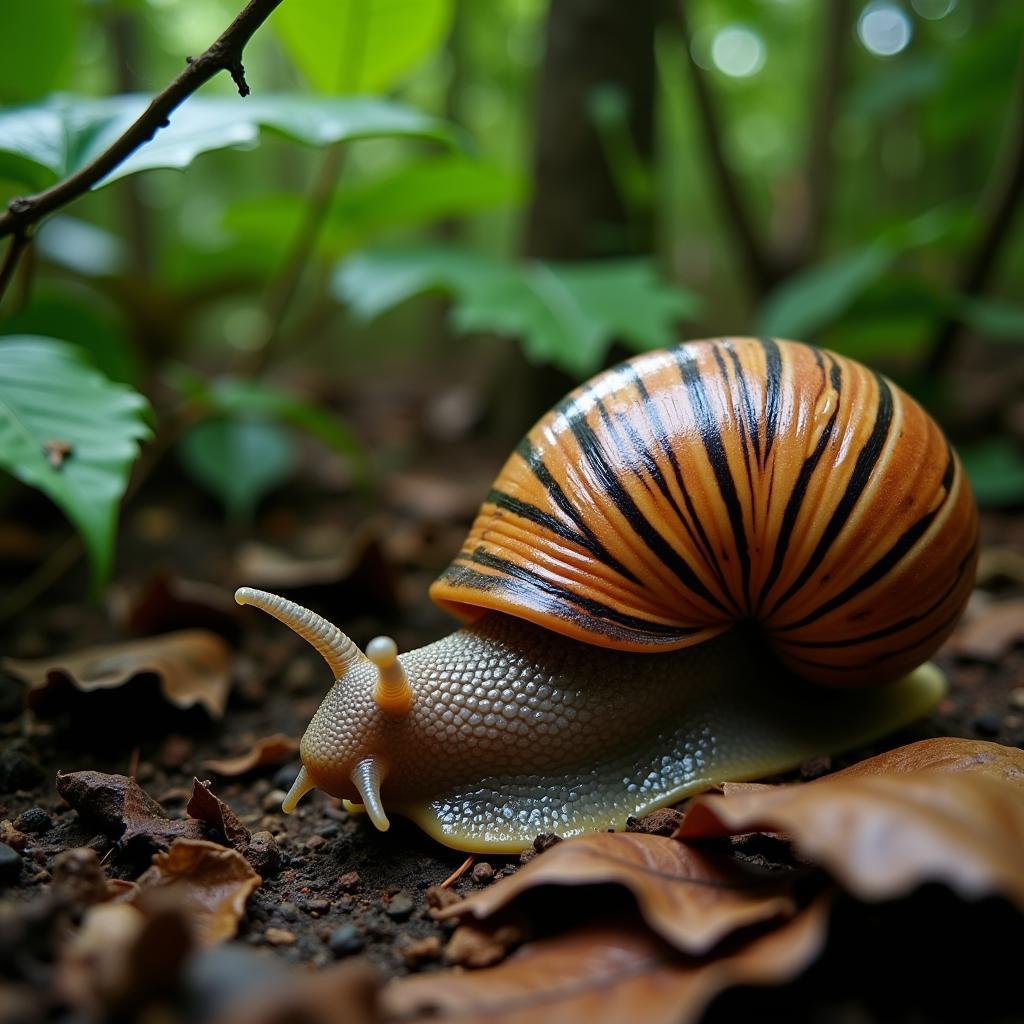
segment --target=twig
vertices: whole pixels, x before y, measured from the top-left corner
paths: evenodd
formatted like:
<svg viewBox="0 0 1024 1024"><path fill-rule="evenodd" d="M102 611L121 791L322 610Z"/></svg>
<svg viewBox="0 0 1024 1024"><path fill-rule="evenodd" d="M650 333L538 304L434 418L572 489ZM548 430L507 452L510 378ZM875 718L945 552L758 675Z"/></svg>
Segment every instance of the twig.
<svg viewBox="0 0 1024 1024"><path fill-rule="evenodd" d="M169 123L170 115L181 103L222 70L229 71L241 97L249 94L241 58L245 47L254 33L283 0L250 0L231 24L203 54L189 61L186 67L149 105L136 121L102 153L84 167L49 189L31 196L14 198L0 217L0 238L10 234L23 235L40 219L84 194Z"/></svg>
<svg viewBox="0 0 1024 1024"><path fill-rule="evenodd" d="M846 79L846 72L851 36L850 0L832 0L826 6L823 14L819 84L814 94L813 107L809 120L809 131L806 160L805 190L807 198L807 215L802 239L796 248L795 259L797 265L805 265L813 261L820 252L828 221L830 201L834 193L832 137L840 100Z"/></svg>
<svg viewBox="0 0 1024 1024"><path fill-rule="evenodd" d="M686 11L686 0L677 0L674 7L686 50L684 61L689 70L700 123L702 128L708 157L711 163L715 182L728 224L744 262L751 282L758 294L763 294L782 276L761 237L740 188L739 182L726 158L717 107L704 71L692 57L692 36Z"/></svg>
<svg viewBox="0 0 1024 1024"><path fill-rule="evenodd" d="M986 200L983 205L980 218L983 226L971 256L966 262L955 287L958 297L973 297L982 293L989 282L1005 243L1009 237L1024 190L1024 48L1021 49L1006 125L1002 158L998 160L986 190ZM927 376L938 376L945 372L953 355L962 327L960 316L954 310L939 326L934 336L924 368Z"/></svg>
<svg viewBox="0 0 1024 1024"><path fill-rule="evenodd" d="M466 872L474 862L476 856L471 854L463 861L461 865L440 884L440 888L448 888Z"/></svg>

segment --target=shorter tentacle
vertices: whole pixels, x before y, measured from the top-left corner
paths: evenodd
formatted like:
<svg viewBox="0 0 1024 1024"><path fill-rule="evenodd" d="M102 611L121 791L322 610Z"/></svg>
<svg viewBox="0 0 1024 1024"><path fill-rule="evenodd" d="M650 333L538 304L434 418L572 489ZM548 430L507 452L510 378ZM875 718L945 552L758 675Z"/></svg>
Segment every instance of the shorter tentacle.
<svg viewBox="0 0 1024 1024"><path fill-rule="evenodd" d="M387 831L390 823L384 811L381 799L380 790L383 775L379 761L373 758L367 758L357 763L351 774L351 780L356 787L369 817L378 830Z"/></svg>
<svg viewBox="0 0 1024 1024"><path fill-rule="evenodd" d="M336 626L312 611L282 597L257 589L244 587L236 590L235 599L239 605L252 605L264 611L285 624L314 647L327 663L336 680L341 679L354 664L364 658L355 643Z"/></svg>
<svg viewBox="0 0 1024 1024"><path fill-rule="evenodd" d="M397 716L408 714L412 704L413 691L404 668L397 656L397 645L391 637L379 636L367 644L366 657L378 667L378 679L374 691L374 699L378 706L386 713Z"/></svg>
<svg viewBox="0 0 1024 1024"><path fill-rule="evenodd" d="M291 813L304 795L316 787L310 778L304 765L299 771L293 783L282 804L282 810L286 813Z"/></svg>

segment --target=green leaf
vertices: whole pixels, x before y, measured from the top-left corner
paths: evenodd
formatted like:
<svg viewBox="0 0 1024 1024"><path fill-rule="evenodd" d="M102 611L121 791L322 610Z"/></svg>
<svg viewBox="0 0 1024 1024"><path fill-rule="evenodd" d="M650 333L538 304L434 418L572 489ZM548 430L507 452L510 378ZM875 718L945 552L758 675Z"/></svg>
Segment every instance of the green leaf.
<svg viewBox="0 0 1024 1024"><path fill-rule="evenodd" d="M970 446L960 446L959 451L979 504L985 507L1009 506L1024 502L1024 453L1011 441L1005 438L995 438Z"/></svg>
<svg viewBox="0 0 1024 1024"><path fill-rule="evenodd" d="M571 264L531 262L507 264L461 249L440 246L369 251L352 257L340 266L333 281L334 293L360 318L369 319L415 295L436 289L454 296L453 323L459 331L494 333L519 338L527 355L536 362L552 363L579 377L596 370L613 340L619 339L639 350L672 343L674 321L694 315L698 305L695 295L659 281L649 260L637 259Z"/></svg>
<svg viewBox="0 0 1024 1024"><path fill-rule="evenodd" d="M798 273L786 279L769 294L758 313L757 332L762 335L785 338L807 339L842 315L866 289L880 279L894 263L897 254L894 248L878 243L852 251L834 260Z"/></svg>
<svg viewBox="0 0 1024 1024"><path fill-rule="evenodd" d="M202 153L228 148L252 148L258 144L261 128L270 129L290 139L317 147L340 141L389 136L421 138L452 144L455 137L449 124L396 102L368 97L325 98L294 95L267 95L243 99L193 96L172 114L170 124L118 166L100 185L152 168L184 168ZM40 104L0 110L0 175L23 181L40 189L81 169L104 150L143 112L151 97L140 95L94 98L57 95Z"/></svg>
<svg viewBox="0 0 1024 1024"><path fill-rule="evenodd" d="M223 417L204 420L187 433L179 443L178 454L185 468L193 478L221 500L232 519L250 519L260 500L287 479L293 469L295 452L293 442L287 430L274 423L257 419L238 419Z"/></svg>
<svg viewBox="0 0 1024 1024"><path fill-rule="evenodd" d="M491 164L476 162L458 154L412 161L372 178L342 187L331 206L321 232L322 247L335 257L364 245L389 230L416 227L450 216L457 216L516 202L522 198L526 187L523 178ZM297 231L309 202L296 194L282 194L236 203L225 216L225 227L252 241L275 244Z"/></svg>
<svg viewBox="0 0 1024 1024"><path fill-rule="evenodd" d="M119 502L126 487L129 469L139 453L138 442L151 436L145 418L149 407L145 399L131 388L113 383L84 362L77 348L52 338L22 336L0 339L0 464L23 482L43 491L62 509L83 536L91 558L95 583L106 581L110 571ZM49 452L66 451L62 460Z"/></svg>
<svg viewBox="0 0 1024 1024"><path fill-rule="evenodd" d="M452 0L302 0L281 5L274 14L272 22L287 51L313 87L324 93L377 93L386 91L440 43L446 33L452 14Z"/></svg>
<svg viewBox="0 0 1024 1024"><path fill-rule="evenodd" d="M1024 306L999 300L978 298L963 298L959 306L959 314L965 323L979 333L993 339L1024 343Z"/></svg>
<svg viewBox="0 0 1024 1024"><path fill-rule="evenodd" d="M295 427L316 438L328 447L350 459L359 476L365 478L368 468L364 449L354 432L343 420L310 402L263 382L231 378L222 378L211 382L187 370L178 374L178 386L194 400L201 403L213 412L235 419L261 419Z"/></svg>
<svg viewBox="0 0 1024 1024"><path fill-rule="evenodd" d="M78 29L79 6L76 0L4 0L0 7L0 103L21 102L42 96L57 86L70 64Z"/></svg>

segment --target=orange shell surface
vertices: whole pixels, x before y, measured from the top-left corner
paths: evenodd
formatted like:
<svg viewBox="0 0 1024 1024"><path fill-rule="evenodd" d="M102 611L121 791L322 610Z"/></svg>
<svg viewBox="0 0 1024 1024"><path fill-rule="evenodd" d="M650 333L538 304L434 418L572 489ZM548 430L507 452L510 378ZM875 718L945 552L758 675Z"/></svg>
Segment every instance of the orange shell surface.
<svg viewBox="0 0 1024 1024"><path fill-rule="evenodd" d="M802 677L830 685L858 685L892 679L923 663L951 631L972 587L977 548L977 510L962 466L937 425L912 398L879 374L834 353L796 342L738 338L694 342L639 356L598 375L572 392L537 423L505 463L456 558L430 589L434 600L468 622L496 609L593 644L629 651L673 650L700 643L747 619L756 622L781 660Z"/></svg>

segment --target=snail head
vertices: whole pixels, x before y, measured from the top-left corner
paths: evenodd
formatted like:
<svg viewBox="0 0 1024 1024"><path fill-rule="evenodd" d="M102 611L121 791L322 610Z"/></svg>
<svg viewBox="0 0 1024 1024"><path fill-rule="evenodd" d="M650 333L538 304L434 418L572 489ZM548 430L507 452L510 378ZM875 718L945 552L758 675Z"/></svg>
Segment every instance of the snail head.
<svg viewBox="0 0 1024 1024"><path fill-rule="evenodd" d="M327 663L336 682L304 733L300 748L303 765L283 803L283 811L290 813L305 794L315 787L363 806L378 829L385 830L390 826L381 802L381 785L392 768L393 753L402 747L394 733L400 730L413 704L413 690L397 652L395 641L385 636L370 641L364 654L339 628L312 611L279 596L250 588L239 588L234 596L238 604L255 606L281 621L314 647Z"/></svg>

